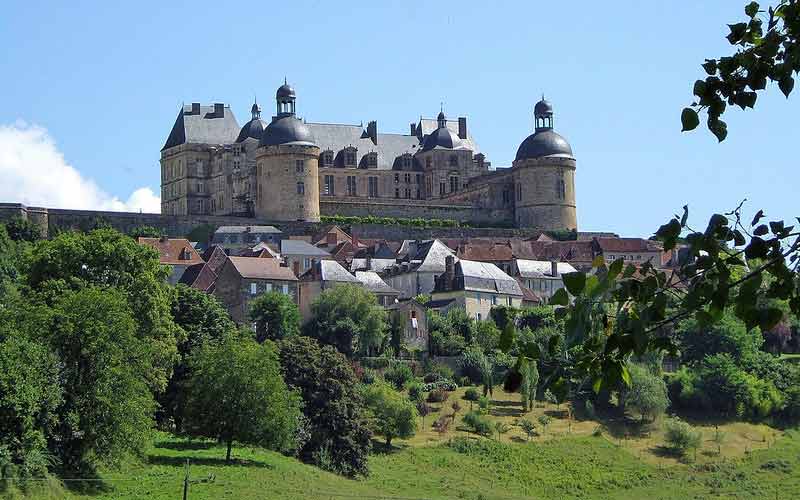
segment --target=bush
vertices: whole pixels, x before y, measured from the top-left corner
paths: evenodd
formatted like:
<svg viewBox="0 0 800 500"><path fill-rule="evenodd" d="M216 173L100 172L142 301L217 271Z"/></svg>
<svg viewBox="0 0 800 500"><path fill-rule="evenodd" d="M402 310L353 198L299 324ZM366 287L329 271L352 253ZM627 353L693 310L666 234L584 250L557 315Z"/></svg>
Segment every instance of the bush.
<svg viewBox="0 0 800 500"><path fill-rule="evenodd" d="M442 389L436 389L428 393L427 400L429 402L443 402L447 400L449 395L448 392Z"/></svg>
<svg viewBox="0 0 800 500"><path fill-rule="evenodd" d="M527 419L520 419L517 424L523 431L526 435L527 439L528 440L536 434L536 425L531 421Z"/></svg>
<svg viewBox="0 0 800 500"><path fill-rule="evenodd" d="M490 400L487 396L483 396L478 399L478 404L481 411L484 412L488 411L488 410L490 406Z"/></svg>
<svg viewBox="0 0 800 500"><path fill-rule="evenodd" d="M694 431L692 427L687 423L676 417L665 420L665 439L669 448L675 452L683 456L690 449L696 449L700 446L702 435L700 431Z"/></svg>
<svg viewBox="0 0 800 500"><path fill-rule="evenodd" d="M466 390L464 395L464 399L470 401L478 401L481 396L480 395L478 390L474 388L471 387Z"/></svg>
<svg viewBox="0 0 800 500"><path fill-rule="evenodd" d="M374 383L379 377L378 373L374 369L370 368L363 368L363 370L361 378L361 382L368 385Z"/></svg>
<svg viewBox="0 0 800 500"><path fill-rule="evenodd" d="M439 389L447 391L453 391L457 389L457 385L455 383L448 380L441 380L436 382L428 383L422 385L422 389L424 392L428 392Z"/></svg>
<svg viewBox="0 0 800 500"><path fill-rule="evenodd" d="M483 369L486 362L486 357L482 350L476 346L471 346L465 350L458 363L461 375L469 378L471 384L479 384L483 382Z"/></svg>
<svg viewBox="0 0 800 500"><path fill-rule="evenodd" d="M469 427L477 434L485 436L489 436L492 432L492 428L491 424L487 418L478 412L470 411L465 414L463 418L464 423Z"/></svg>
<svg viewBox="0 0 800 500"><path fill-rule="evenodd" d="M424 393L423 389L421 384L416 382L409 384L407 388L408 390L409 399L416 402L418 401L422 401Z"/></svg>
<svg viewBox="0 0 800 500"><path fill-rule="evenodd" d="M625 409L629 409L639 414L642 421L649 420L654 420L665 412L669 404L666 385L662 378L649 372L646 368L639 365L629 365L629 371L631 378L630 386L625 388L621 392L621 401Z"/></svg>
<svg viewBox="0 0 800 500"><path fill-rule="evenodd" d="M397 364L384 371L383 378L394 386L398 390L402 390L405 386L413 377L413 373L411 367L406 364Z"/></svg>
<svg viewBox="0 0 800 500"><path fill-rule="evenodd" d="M429 383L436 382L442 380L454 380L454 373L452 369L448 366L443 364L436 364L424 375L423 380L424 382Z"/></svg>

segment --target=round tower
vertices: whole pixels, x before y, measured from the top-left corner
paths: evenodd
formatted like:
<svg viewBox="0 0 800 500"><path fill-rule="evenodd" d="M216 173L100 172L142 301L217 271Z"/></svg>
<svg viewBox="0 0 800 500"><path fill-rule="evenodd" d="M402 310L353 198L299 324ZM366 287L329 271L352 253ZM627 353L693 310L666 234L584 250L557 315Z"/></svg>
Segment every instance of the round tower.
<svg viewBox="0 0 800 500"><path fill-rule="evenodd" d="M278 221L293 221L298 220L316 222L320 221L318 161L321 149L315 144L311 133L307 126L295 116L295 90L285 82L276 92L277 113L262 134L256 154L256 181L257 187L255 215L260 218Z"/></svg>
<svg viewBox="0 0 800 500"><path fill-rule="evenodd" d="M551 104L543 98L534 107L535 132L524 140L519 147L513 167L515 210L515 222L518 227L532 227L546 231L563 230L577 230L576 204L574 181L576 166L576 161L569 143L560 135L553 130L553 109Z"/></svg>

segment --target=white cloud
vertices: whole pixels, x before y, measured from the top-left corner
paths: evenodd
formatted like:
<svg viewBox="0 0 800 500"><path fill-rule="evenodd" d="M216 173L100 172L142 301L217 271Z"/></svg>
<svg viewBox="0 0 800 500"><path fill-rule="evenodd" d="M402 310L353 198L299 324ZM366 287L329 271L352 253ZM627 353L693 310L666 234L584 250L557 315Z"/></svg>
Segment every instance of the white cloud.
<svg viewBox="0 0 800 500"><path fill-rule="evenodd" d="M22 203L27 205L59 208L160 213L160 198L148 187L137 188L125 202L103 191L92 179L83 177L79 171L68 164L45 128L20 122L10 125L0 125L0 201Z"/></svg>

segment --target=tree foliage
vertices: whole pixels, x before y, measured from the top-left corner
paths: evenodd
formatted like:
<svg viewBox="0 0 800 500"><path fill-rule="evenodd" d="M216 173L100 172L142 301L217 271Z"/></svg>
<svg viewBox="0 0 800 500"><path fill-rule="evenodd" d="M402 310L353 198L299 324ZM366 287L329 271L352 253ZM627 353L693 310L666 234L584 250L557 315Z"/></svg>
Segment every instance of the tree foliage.
<svg viewBox="0 0 800 500"><path fill-rule="evenodd" d="M376 383L364 387L364 397L365 403L372 416L372 424L375 434L384 436L388 447L391 443L394 438L408 439L415 434L417 425L416 420L418 413L415 405L401 393L397 392L389 385L382 383Z"/></svg>
<svg viewBox="0 0 800 500"><path fill-rule="evenodd" d="M800 70L800 0L779 0L776 6L763 9L757 2L751 1L743 8L746 17L743 21L728 25L729 33L726 38L736 49L734 54L714 59L706 59L702 66L707 76L694 82L693 93L697 100L681 112L682 131L694 130L700 123L698 112L705 111L707 115L706 125L721 143L727 136L727 124L720 119L727 107L735 105L744 110L755 106L759 92L766 89L768 81L776 82L781 92L788 98L794 88L795 76Z"/></svg>
<svg viewBox="0 0 800 500"><path fill-rule="evenodd" d="M281 376L277 353L274 344L270 342L260 344L245 336L231 335L217 343L208 343L199 347L190 359L191 377L188 385L187 411L184 416L187 431L191 434L216 439L227 445L226 461L230 461L233 441L257 445L284 452L294 448L300 414L300 397L295 393L288 390Z"/></svg>
<svg viewBox="0 0 800 500"><path fill-rule="evenodd" d="M358 476L368 474L367 456L369 451L371 435L362 396L358 390L358 382L347 359L331 346L322 346L312 338L299 336L280 341L280 358L283 375L288 386L301 394L303 402L303 412L308 422L309 439L299 449L299 456L303 461L327 466L335 472L348 476ZM320 464L320 458L324 454L328 459L327 464Z"/></svg>
<svg viewBox="0 0 800 500"><path fill-rule="evenodd" d="M312 305L313 319L306 324L306 334L317 339L324 344L331 345L347 356L359 355L364 356L375 352L382 344L387 333L385 310L378 305L376 296L361 287L353 285L339 285L331 289L323 291Z"/></svg>
<svg viewBox="0 0 800 500"><path fill-rule="evenodd" d="M539 376L536 359L532 359L522 358L519 370L522 376L520 390L523 407L528 411L532 410L535 401L538 388Z"/></svg>
<svg viewBox="0 0 800 500"><path fill-rule="evenodd" d="M256 339L259 343L268 340L276 341L299 334L300 329L300 316L298 308L291 296L277 292L269 292L256 297L250 304L250 319L255 323Z"/></svg>
<svg viewBox="0 0 800 500"><path fill-rule="evenodd" d="M631 377L631 383L621 391L620 398L625 409L638 413L642 421L654 420L665 412L669 404L666 384L662 378L652 373L644 367L639 365L630 365L629 370Z"/></svg>

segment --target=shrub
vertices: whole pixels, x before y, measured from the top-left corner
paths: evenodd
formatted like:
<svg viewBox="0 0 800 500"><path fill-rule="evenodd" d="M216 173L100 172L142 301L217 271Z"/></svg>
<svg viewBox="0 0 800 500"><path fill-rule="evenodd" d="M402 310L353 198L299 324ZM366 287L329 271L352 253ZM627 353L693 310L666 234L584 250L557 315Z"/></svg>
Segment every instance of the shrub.
<svg viewBox="0 0 800 500"><path fill-rule="evenodd" d="M665 439L669 448L675 452L683 456L690 449L696 449L700 446L702 435L700 431L694 431L692 427L687 423L676 417L665 420Z"/></svg>
<svg viewBox="0 0 800 500"><path fill-rule="evenodd" d="M517 424L523 431L526 435L528 441L530 438L536 434L535 430L536 428L535 424L531 421L527 419L520 419Z"/></svg>
<svg viewBox="0 0 800 500"><path fill-rule="evenodd" d="M448 415L441 415L435 422L433 425L434 429L442 436L447 432L452 421L451 417Z"/></svg>
<svg viewBox="0 0 800 500"><path fill-rule="evenodd" d="M471 346L465 350L458 363L461 375L470 379L471 384L480 384L483 380L483 369L486 362L486 357L482 350L476 346Z"/></svg>
<svg viewBox="0 0 800 500"><path fill-rule="evenodd" d="M402 390L405 386L413 377L413 373L411 367L406 364L397 364L384 371L383 376L385 380L393 385L398 390Z"/></svg>
<svg viewBox="0 0 800 500"><path fill-rule="evenodd" d="M552 422L552 417L544 414L539 416L537 420L542 426L545 431L550 423Z"/></svg>
<svg viewBox="0 0 800 500"><path fill-rule="evenodd" d="M492 432L492 428L491 424L487 418L478 412L470 411L465 414L463 418L464 423L472 429L477 434L485 436L490 436Z"/></svg>
<svg viewBox="0 0 800 500"><path fill-rule="evenodd" d="M416 402L418 401L422 401L424 396L423 397L424 392L421 384L415 382L408 385L408 391L409 399Z"/></svg>
<svg viewBox="0 0 800 500"><path fill-rule="evenodd" d="M484 412L488 411L490 406L490 400L487 396L483 396L478 399L478 404L481 411Z"/></svg>
<svg viewBox="0 0 800 500"><path fill-rule="evenodd" d="M643 422L648 419L652 421L664 413L669 404L666 385L662 378L649 372L646 368L639 365L629 365L629 371L631 378L630 386L625 388L621 393L621 400L625 409L629 409L639 414Z"/></svg>
<svg viewBox="0 0 800 500"><path fill-rule="evenodd" d="M480 395L477 389L473 388L469 388L465 391L464 398L465 400L472 401L478 401L480 397Z"/></svg>
<svg viewBox="0 0 800 500"><path fill-rule="evenodd" d="M370 368L363 368L363 370L361 378L361 382L368 385L374 383L378 377L377 373L374 369Z"/></svg>
<svg viewBox="0 0 800 500"><path fill-rule="evenodd" d="M442 389L436 389L428 393L427 400L429 402L445 402L448 398L448 392Z"/></svg>
<svg viewBox="0 0 800 500"><path fill-rule="evenodd" d="M422 385L423 392L428 392L439 389L446 391L453 391L457 389L457 385L455 383L448 380L441 380L436 382L428 383Z"/></svg>

